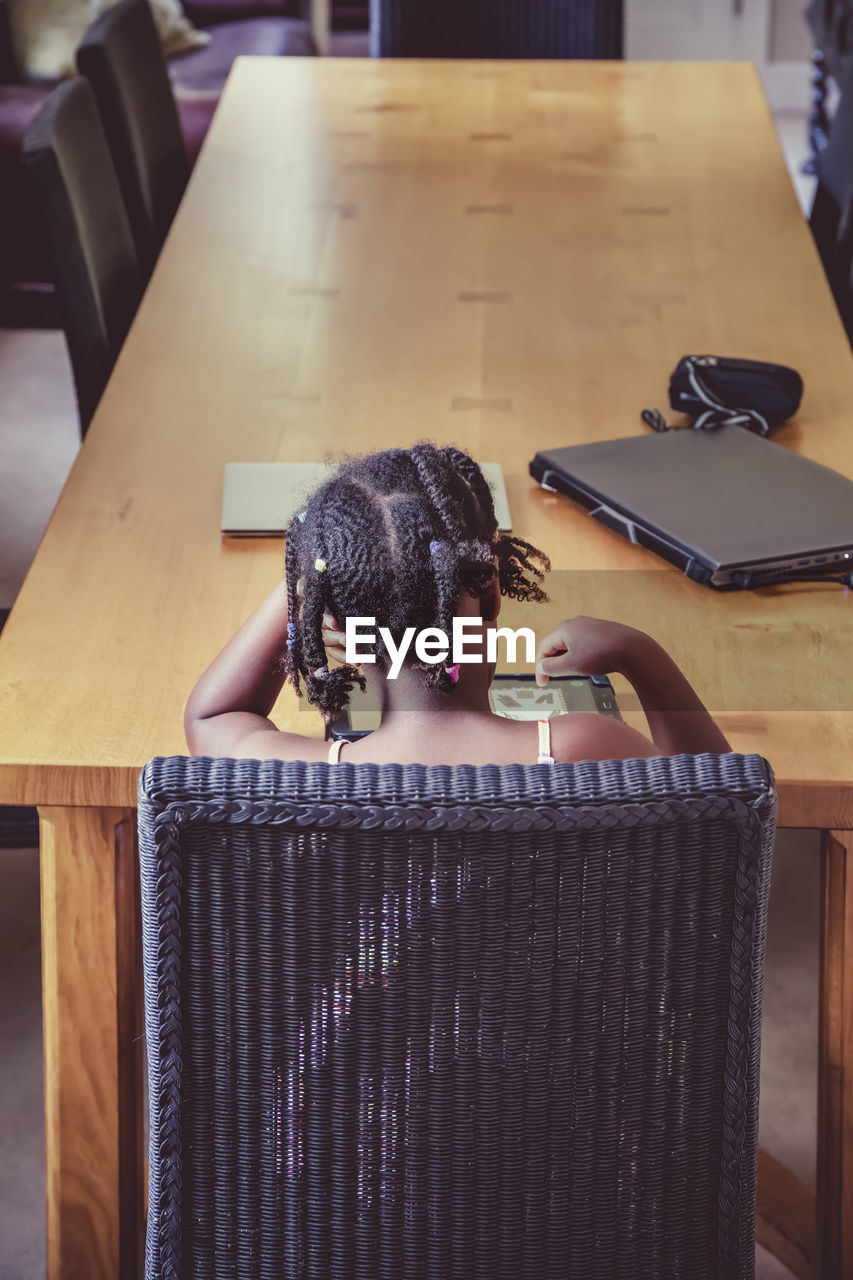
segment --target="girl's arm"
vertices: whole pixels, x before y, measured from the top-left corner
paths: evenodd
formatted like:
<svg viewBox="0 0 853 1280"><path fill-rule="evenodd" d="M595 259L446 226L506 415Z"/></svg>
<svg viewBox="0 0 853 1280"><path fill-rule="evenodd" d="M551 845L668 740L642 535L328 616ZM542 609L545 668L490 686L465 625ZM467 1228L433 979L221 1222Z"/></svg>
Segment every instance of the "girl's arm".
<svg viewBox="0 0 853 1280"><path fill-rule="evenodd" d="M287 600L285 584L281 583L242 626L210 665L193 688L185 709L184 724L187 743L192 755L234 755L239 744L255 733L278 731L268 717L285 681L281 660L287 633Z"/></svg>
<svg viewBox="0 0 853 1280"><path fill-rule="evenodd" d="M644 633L621 624L593 618L578 617L563 622L540 643L537 652L537 684L545 684L550 675L567 674L591 675L618 672L630 682L639 697L654 742L662 754L696 753L725 753L732 749L680 669L659 644Z"/></svg>

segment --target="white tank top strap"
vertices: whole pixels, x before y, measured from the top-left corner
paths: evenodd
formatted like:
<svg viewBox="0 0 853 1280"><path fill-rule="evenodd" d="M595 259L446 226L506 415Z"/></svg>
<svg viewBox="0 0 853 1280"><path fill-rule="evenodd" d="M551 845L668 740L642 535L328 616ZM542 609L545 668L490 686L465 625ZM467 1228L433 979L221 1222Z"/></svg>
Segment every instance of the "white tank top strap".
<svg viewBox="0 0 853 1280"><path fill-rule="evenodd" d="M547 719L541 719L537 721L538 727L538 737L539 751L537 763L552 765L556 762L551 752L551 736L550 721Z"/></svg>
<svg viewBox="0 0 853 1280"><path fill-rule="evenodd" d="M346 742L347 741L342 738L336 740L332 740L329 747L328 760L328 764L335 764L340 762L340 753Z"/></svg>

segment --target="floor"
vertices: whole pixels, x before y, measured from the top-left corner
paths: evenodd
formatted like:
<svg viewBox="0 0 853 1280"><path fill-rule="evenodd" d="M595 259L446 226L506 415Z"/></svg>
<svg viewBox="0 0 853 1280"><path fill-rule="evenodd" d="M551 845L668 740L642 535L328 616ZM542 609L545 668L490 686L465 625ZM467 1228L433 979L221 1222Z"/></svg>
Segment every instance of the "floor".
<svg viewBox="0 0 853 1280"><path fill-rule="evenodd" d="M37 850L0 850L0 1280L35 1280L44 1275L44 1189L38 873ZM818 890L818 849L815 834L782 832L777 843L769 929L762 1075L761 1144L808 1182L814 1184L815 1164ZM60 333L0 331L0 608L12 604L77 449L76 413L63 341ZM778 117L779 132L805 209L811 196L810 183L798 172L805 155L805 119L797 115ZM761 1249L757 1252L758 1280L781 1280L791 1274Z"/></svg>

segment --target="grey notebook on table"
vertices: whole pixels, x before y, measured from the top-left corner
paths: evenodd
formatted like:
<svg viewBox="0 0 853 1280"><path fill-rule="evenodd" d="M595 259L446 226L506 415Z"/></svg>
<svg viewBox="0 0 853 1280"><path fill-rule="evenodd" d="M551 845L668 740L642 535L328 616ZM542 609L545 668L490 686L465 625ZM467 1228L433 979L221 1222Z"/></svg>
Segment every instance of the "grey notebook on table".
<svg viewBox="0 0 853 1280"><path fill-rule="evenodd" d="M299 462L291 463L257 463L234 462L226 464L223 494L221 532L233 536L281 536L308 497L336 469L332 464ZM481 463L481 468L492 490L498 527L503 532L511 531L511 519L502 470L498 463Z"/></svg>
<svg viewBox="0 0 853 1280"><path fill-rule="evenodd" d="M530 464L530 474L546 488L565 494L586 508L593 518L682 568L691 579L718 588L753 587L776 582L849 573L853 567L853 481L797 453L736 425L709 431L683 429L539 452Z"/></svg>

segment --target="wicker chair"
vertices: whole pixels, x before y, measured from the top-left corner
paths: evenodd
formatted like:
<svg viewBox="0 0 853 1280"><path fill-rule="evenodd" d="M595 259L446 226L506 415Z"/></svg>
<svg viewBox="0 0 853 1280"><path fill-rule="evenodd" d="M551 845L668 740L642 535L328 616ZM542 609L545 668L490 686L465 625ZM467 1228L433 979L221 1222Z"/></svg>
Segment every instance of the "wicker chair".
<svg viewBox="0 0 853 1280"><path fill-rule="evenodd" d="M542 767L363 766L173 758L152 760L141 776L139 813L150 1116L147 1276L355 1280L673 1280L729 1280L753 1276L761 989L775 800L771 770L761 758L730 755Z"/></svg>
<svg viewBox="0 0 853 1280"><path fill-rule="evenodd" d="M371 0L371 51L374 56L461 58L616 59L623 57L623 0Z"/></svg>

